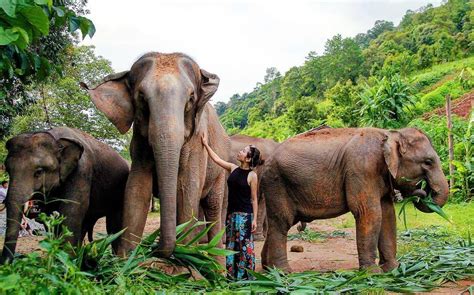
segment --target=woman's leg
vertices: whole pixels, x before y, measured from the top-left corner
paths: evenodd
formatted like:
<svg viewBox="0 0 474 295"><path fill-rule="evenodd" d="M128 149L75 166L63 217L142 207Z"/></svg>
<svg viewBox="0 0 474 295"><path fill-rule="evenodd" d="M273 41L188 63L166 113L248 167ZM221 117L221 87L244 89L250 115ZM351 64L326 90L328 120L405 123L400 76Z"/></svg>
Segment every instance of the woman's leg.
<svg viewBox="0 0 474 295"><path fill-rule="evenodd" d="M234 214L228 214L226 221L226 249L235 251L239 251L237 247L238 247L237 234L238 230L236 227ZM237 277L237 266L236 262L238 258L239 254L230 255L226 257L226 269L228 273L228 277L232 279ZM237 233L236 230L237 229Z"/></svg>
<svg viewBox="0 0 474 295"><path fill-rule="evenodd" d="M252 222L253 214L244 213L240 213L238 220L237 218L239 231L240 256L238 262L238 270L237 279L252 279L252 276L248 274L247 269L255 271L255 260L254 245L253 236L251 232L251 226Z"/></svg>

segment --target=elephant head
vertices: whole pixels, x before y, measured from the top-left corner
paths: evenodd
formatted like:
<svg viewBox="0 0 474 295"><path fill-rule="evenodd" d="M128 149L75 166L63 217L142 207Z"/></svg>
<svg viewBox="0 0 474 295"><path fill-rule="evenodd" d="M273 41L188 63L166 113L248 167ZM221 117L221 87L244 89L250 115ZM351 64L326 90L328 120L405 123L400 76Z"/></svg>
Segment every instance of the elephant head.
<svg viewBox="0 0 474 295"><path fill-rule="evenodd" d="M415 128L406 128L396 131L389 131L385 138L384 147L384 157L390 174L394 181L394 186L402 192L404 196L415 195L421 197L425 197L431 191L433 200L437 205L442 206L446 203L449 195L449 186L441 166L441 162L431 143L430 139L421 131ZM434 212L421 202L414 202L416 208L424 212L429 213ZM417 185L421 180L426 180L427 184L426 191L421 191Z"/></svg>
<svg viewBox="0 0 474 295"><path fill-rule="evenodd" d="M128 71L113 75L105 78L103 83L93 89L88 89L87 85L81 84L88 90L93 102L117 128L121 133L125 133L134 123L134 132L147 139L150 147L152 148L158 182L158 193L160 197L161 215L161 233L158 252L162 257L169 257L174 250L176 237L176 197L180 155L183 144L198 133L200 119L206 104L219 87L219 77L202 69L189 57L180 53L169 54L153 53L148 53L137 60Z"/></svg>
<svg viewBox="0 0 474 295"><path fill-rule="evenodd" d="M10 261L13 257L15 250L20 227L24 204L36 194L40 193L44 199L50 191L58 187L67 180L68 176L75 170L82 155L84 149L81 143L71 138L56 138L51 134L47 132L39 132L37 133L21 134L7 141L6 146L8 153L5 163L6 169L10 178L10 185L6 199L7 215L7 225L5 241L2 256L2 262Z"/></svg>

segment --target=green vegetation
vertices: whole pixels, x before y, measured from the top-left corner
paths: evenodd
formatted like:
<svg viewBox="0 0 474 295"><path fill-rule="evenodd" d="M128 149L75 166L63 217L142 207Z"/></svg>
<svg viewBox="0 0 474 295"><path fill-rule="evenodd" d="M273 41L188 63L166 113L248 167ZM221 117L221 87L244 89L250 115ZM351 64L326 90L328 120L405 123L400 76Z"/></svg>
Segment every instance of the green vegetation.
<svg viewBox="0 0 474 295"><path fill-rule="evenodd" d="M329 238L341 237L345 237L349 234L347 232L340 230L336 230L332 232L328 233L316 231L306 228L304 231L293 234L289 234L288 236L288 240L301 240L309 242L322 242Z"/></svg>
<svg viewBox="0 0 474 295"><path fill-rule="evenodd" d="M408 11L398 26L386 21L377 21L373 28L352 38L337 35L327 41L322 55L310 51L303 65L292 67L283 75L275 68L267 69L263 83L258 83L252 92L232 95L228 103L215 104L222 123L230 134L240 133L282 141L300 132L324 124L334 127L372 126L386 128L419 127L429 135L442 160L444 171L448 172L447 128L444 116L433 116L424 121L423 115L444 104L446 94L455 99L472 92L474 85L474 20L472 0L448 0L438 7L428 5L416 11ZM304 272L286 275L275 269L265 273L255 273L256 281L230 282L224 276L224 271L214 258L231 253L216 247L223 232L207 244L197 244L198 239L207 233L209 226L186 244L185 239L200 222L189 222L177 227L177 248L170 259L165 260L154 257L159 230L145 238L127 260L112 255L110 246L120 233L102 238L80 247L73 247L65 241L70 234L64 227L60 236L56 230L65 218L59 216L41 217L49 230L40 245L43 251L18 256L12 264L0 266L0 293L11 294L99 294L198 293L246 293L267 292L274 293L385 292L414 292L429 291L444 283L474 276L474 245L471 238L474 210L473 198L474 175L472 171L474 134L472 130L474 112L468 121L454 115L453 122L455 165L455 185L451 190L450 203L443 208L452 222L448 223L437 215L418 212L410 205L405 207L407 231L402 221L398 222L400 268L386 274L371 274L365 271ZM127 143L131 138L119 135L113 126L92 105L86 93L77 88L79 80L93 85L112 71L109 61L95 54L93 47L77 46L78 37L74 32L81 30L82 37L94 35L95 29L91 21L84 17L86 1L26 0L0 1L0 70L3 74L0 92L0 164L6 156L4 141L18 133L62 125L79 128L110 144L128 156ZM325 233L308 230L288 237L312 242L343 235L344 231ZM340 222L340 228L355 227L353 216L349 215ZM165 269L181 267L181 274L170 275Z"/></svg>
<svg viewBox="0 0 474 295"><path fill-rule="evenodd" d="M265 273L254 273L256 280L233 282L225 279L221 267L211 255L228 255L229 251L215 248L223 232L208 244L197 245L196 241L202 236L206 234L209 227L200 232L196 238L185 244L183 240L191 231L202 223L191 221L177 227L177 249L171 258L167 260L153 258L154 242L159 235L157 231L146 237L126 260L113 256L109 247L120 233L102 238L77 248L64 241L71 234L64 226L61 234L57 236L57 228L65 218L55 215L48 217L42 215L42 219L46 223L47 233L46 238L40 242L43 253L34 252L22 257L17 257L12 264L0 266L0 292L7 294L65 293L70 294L88 293L104 294L108 293L125 294L166 292L212 292L227 293L240 292L244 293L259 292L281 293L298 292L324 293L331 292L381 292L385 291L402 292L415 292L430 291L445 282L458 280L474 276L474 245L470 237L462 239L441 228L422 228L412 229L401 233L399 239L401 243L400 267L386 274L374 274L364 271L349 270L323 273L311 271L286 275L275 269ZM182 273L173 275L167 274L163 269L184 265L193 271L182 268ZM197 277L193 272L199 273L202 277Z"/></svg>
<svg viewBox="0 0 474 295"><path fill-rule="evenodd" d="M59 236L57 229L65 219L61 216L55 215L48 217L42 213L40 219L44 220L47 231L45 239L40 242L43 253L34 252L22 257L17 257L12 264L0 266L0 293L5 294L35 294L40 293L51 294L108 294L112 293L125 294L138 294L153 293L160 290L170 292L212 289L216 285L226 284L223 267L215 260L214 255L227 255L234 252L215 247L223 236L224 230L207 244L196 245L196 241L205 234L214 225L209 225L190 241L184 244L183 240L197 227L206 223L189 221L177 227L177 244L175 252L169 260L153 258L156 247L155 241L159 234L159 229L143 239L141 243L132 253L128 259L121 259L111 254L110 245L122 232L99 239L80 247L73 247L65 241L72 233L63 226ZM160 270L156 265L160 265L165 268L184 266L182 274L171 276ZM196 281L191 280L193 271L204 278Z"/></svg>
<svg viewBox="0 0 474 295"><path fill-rule="evenodd" d="M253 92L233 95L227 104L221 103L217 105L223 124L229 133L242 133L279 139L287 137L324 123L334 127L366 125L391 128L404 126L418 115L444 104L444 96L450 93L453 99L471 91L473 83L472 70L474 63L472 4L465 0L451 0L438 7L429 5L414 12L409 10L396 28L391 22L377 21L374 27L365 34L360 34L353 38L342 38L339 34L327 41L322 56L310 51L303 66L293 67L282 76L275 68L268 68L263 84L258 82ZM279 128L267 128L265 123L273 124L279 121Z"/></svg>
<svg viewBox="0 0 474 295"><path fill-rule="evenodd" d="M94 46L69 46L64 50L62 59L67 60L63 65L63 75L54 75L44 82L40 83L32 83L28 88L28 92L38 98L38 103L28 106L21 115L16 116L13 120L11 126L12 134L48 129L54 126L66 126L80 129L113 146L120 147L126 143L126 137L120 135L117 130L102 113L95 108L87 92L80 88L79 82L83 81L89 85L97 85L103 77L113 72L110 61L95 55Z"/></svg>
<svg viewBox="0 0 474 295"><path fill-rule="evenodd" d="M276 269L272 270L265 274L257 274L257 281L241 282L235 284L247 286L239 289L255 292L279 292L283 293L296 292L324 293L339 292L357 293L362 292L380 292L387 291L409 293L430 291L443 282L457 280L474 275L472 269L474 254L474 245L471 239L461 240L457 243L438 242L435 238L431 238L429 246L424 251L414 250L404 255L399 258L400 266L391 272L383 274L371 274L365 271L340 271L324 273L319 273L310 271L285 275ZM426 236L426 233L421 233L421 236Z"/></svg>
<svg viewBox="0 0 474 295"><path fill-rule="evenodd" d="M443 211L447 214L451 221L451 223L449 223L441 217L435 213L429 214L423 213L417 210L414 206L410 204L406 206L406 211L407 229L420 229L435 226L442 227L442 231L447 231L450 236L460 236L467 237L469 232L473 232L472 224L474 226L474 203L470 202L468 203L460 203L456 204L448 203L443 207ZM351 214L346 214L338 226L340 228L355 228L355 220ZM397 229L400 233L405 230L403 220L399 219L397 221ZM396 204L396 213L400 211L401 204Z"/></svg>
<svg viewBox="0 0 474 295"><path fill-rule="evenodd" d="M13 1L3 0L0 3L0 73L1 77L0 98L0 139L7 135L10 129L11 119L22 112L27 105L34 103L35 99L27 94L24 87L32 82L42 82L53 72L62 73L61 65L63 60L60 55L65 46L75 43L75 37L71 34L80 29L83 38L88 34L91 38L95 32L94 23L83 16L85 6L87 1L39 0L17 0Z"/></svg>
<svg viewBox="0 0 474 295"><path fill-rule="evenodd" d="M353 38L344 38L339 35L327 40L323 54L309 53L303 65L292 67L283 75L274 68L269 68L262 83L258 83L252 92L233 95L227 104L221 102L216 105L223 125L230 134L239 133L260 137L270 138L280 141L323 124L333 127L351 127L370 126L382 128L402 128L406 126L418 126L435 139L435 149L439 152L446 175L448 171L447 142L447 129L443 118L421 119L424 114L444 105L448 93L453 100L473 91L474 84L474 30L473 7L471 2L464 0L450 0L437 7L428 5L416 11L408 11L399 25L395 26L391 22L377 21L372 29ZM455 177L456 187L451 189L454 194L452 201L467 201L472 198L473 178L472 167L471 134L467 131L472 122L454 115L456 152L455 157L456 173ZM467 139L470 143L468 147L460 147Z"/></svg>

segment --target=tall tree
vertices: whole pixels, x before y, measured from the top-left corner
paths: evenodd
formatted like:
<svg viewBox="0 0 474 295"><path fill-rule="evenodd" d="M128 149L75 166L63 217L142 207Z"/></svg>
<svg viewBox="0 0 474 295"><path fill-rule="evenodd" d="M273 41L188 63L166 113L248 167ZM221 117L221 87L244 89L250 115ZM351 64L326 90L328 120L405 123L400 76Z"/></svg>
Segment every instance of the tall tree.
<svg viewBox="0 0 474 295"><path fill-rule="evenodd" d="M106 119L104 115L95 108L88 94L79 86L79 82L83 81L90 85L97 85L103 77L113 72L110 61L95 55L93 46L69 46L63 53L64 62L62 75L54 74L45 81L31 84L28 88L28 95L37 98L37 103L29 106L24 114L14 117L12 129L13 133L17 133L49 128L55 126L66 126L80 129L110 144L119 149L123 146L126 138L120 135L114 126Z"/></svg>
<svg viewBox="0 0 474 295"><path fill-rule="evenodd" d="M86 1L60 0L18 0L14 1L0 0L0 7L0 131L0 138L8 134L11 124L12 118L25 110L26 106L34 102L36 98L26 95L25 86L34 81L42 81L54 72L61 72L62 64L59 58L61 52L67 45L72 43L74 39L73 33L80 30L84 38L87 34L92 37L96 31L92 21L84 17Z"/></svg>

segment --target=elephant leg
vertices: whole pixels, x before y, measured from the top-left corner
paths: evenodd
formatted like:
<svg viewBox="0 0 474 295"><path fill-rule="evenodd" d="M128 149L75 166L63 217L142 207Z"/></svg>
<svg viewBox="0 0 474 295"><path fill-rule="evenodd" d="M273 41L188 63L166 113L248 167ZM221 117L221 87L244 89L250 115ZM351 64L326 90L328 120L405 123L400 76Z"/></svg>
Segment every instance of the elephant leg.
<svg viewBox="0 0 474 295"><path fill-rule="evenodd" d="M262 266L266 268L275 266L288 272L291 272L287 257L287 235L289 230L293 224L294 218L294 206L290 199L283 182L278 178L270 180L270 176L267 181L270 183L263 183L261 188L266 198L266 205L268 228L267 234L262 252ZM269 202L269 196L271 196L271 202Z"/></svg>
<svg viewBox="0 0 474 295"><path fill-rule="evenodd" d="M88 207L88 198L82 196L80 188L79 191L73 192L71 191L68 195L68 201L60 204L59 207L59 213L66 217L63 223L64 227L65 226L72 232L72 236L66 239L74 246L81 244L83 240L85 232L88 228L83 228L88 224L84 224L84 220ZM82 191L83 194L89 195L89 192ZM82 202L81 200L87 200Z"/></svg>
<svg viewBox="0 0 474 295"><path fill-rule="evenodd" d="M134 165L132 161L132 167L127 182L125 191L122 224L123 228L126 228L118 243L117 252L120 256L126 256L128 252L134 249L138 245L143 234L151 199L152 183L152 166L148 165L144 166L139 163Z"/></svg>
<svg viewBox="0 0 474 295"><path fill-rule="evenodd" d="M108 234L114 234L118 232L122 229L122 213L120 210L116 210L118 211L110 212L106 217L106 229ZM112 242L112 249L114 253L118 253L119 239L116 239L116 240Z"/></svg>
<svg viewBox="0 0 474 295"><path fill-rule="evenodd" d="M259 200L258 207L257 225L257 229L255 234L254 235L254 241L260 241L264 240L264 223L266 216L265 199L263 195Z"/></svg>
<svg viewBox="0 0 474 295"><path fill-rule="evenodd" d="M267 218L269 226L267 235L262 251L262 266L265 268L270 268L274 266L278 268L282 269L287 272L291 272L287 257L287 235L290 228L290 224L281 220L276 216L270 216L270 214Z"/></svg>
<svg viewBox="0 0 474 295"><path fill-rule="evenodd" d="M210 241L221 231L222 227L221 220L222 206L224 194L225 180L225 173L221 173L216 180L213 186L208 194L201 204L205 215L206 221L215 223L208 233L208 240Z"/></svg>
<svg viewBox="0 0 474 295"><path fill-rule="evenodd" d="M134 132L133 138L131 144L131 154L132 160L131 169L127 181L124 196L122 216L121 220L122 228L127 228L119 239L117 247L117 254L121 256L125 256L139 243L143 233L146 221L151 199L153 183L153 174L154 164L152 152L147 140Z"/></svg>
<svg viewBox="0 0 474 295"><path fill-rule="evenodd" d="M374 272L380 272L381 270L375 265L377 244L379 237L382 219L382 214L380 204L380 200L375 200L371 203L364 201L367 198L358 197L359 203L355 206L348 206L355 218L356 222L356 238L360 269L370 268Z"/></svg>
<svg viewBox="0 0 474 295"><path fill-rule="evenodd" d="M192 182L190 181L178 184L177 199L177 225L182 224L189 221L194 218L199 218L200 203L199 196L202 194L198 187L199 185L196 181ZM194 237L198 234L199 230L203 229L202 227L198 227L189 235L185 238L183 242L186 243L190 241Z"/></svg>
<svg viewBox="0 0 474 295"><path fill-rule="evenodd" d="M379 264L384 272L387 272L393 269L398 267L398 263L396 259L397 244L396 239L396 219L394 205L392 200L389 196L385 196L381 201L382 211L382 220L380 234L378 242L379 256Z"/></svg>

